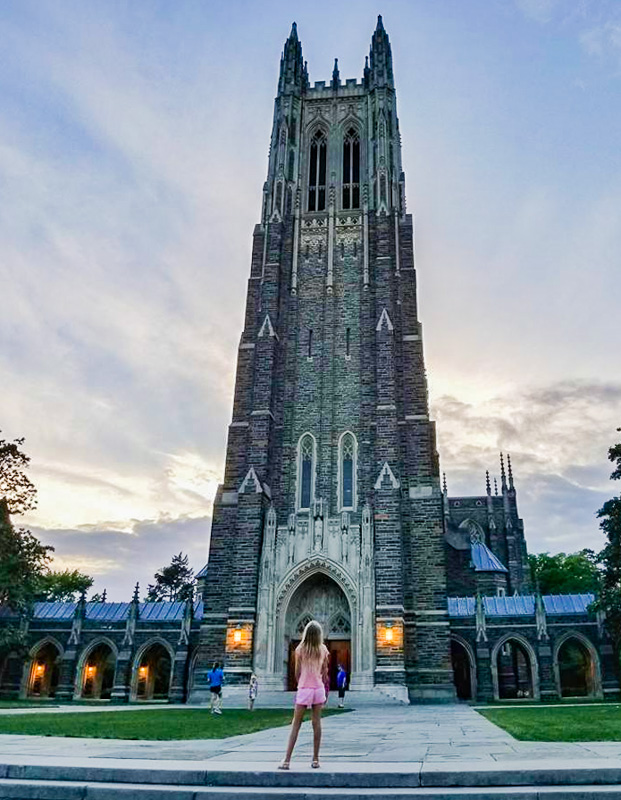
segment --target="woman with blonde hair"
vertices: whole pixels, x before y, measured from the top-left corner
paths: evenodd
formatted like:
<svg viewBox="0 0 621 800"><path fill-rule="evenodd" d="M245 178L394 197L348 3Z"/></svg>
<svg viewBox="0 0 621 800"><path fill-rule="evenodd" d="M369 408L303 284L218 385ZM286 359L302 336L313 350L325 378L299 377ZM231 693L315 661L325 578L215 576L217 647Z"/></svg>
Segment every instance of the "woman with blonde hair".
<svg viewBox="0 0 621 800"><path fill-rule="evenodd" d="M313 759L310 767L319 768L319 752L321 740L321 711L326 699L325 686L328 680L328 670L329 652L323 641L323 633L320 623L311 620L305 627L302 639L295 651L295 671L298 689L296 693L294 715L285 757L278 769L288 770L305 711L308 707L312 707L313 745Z"/></svg>

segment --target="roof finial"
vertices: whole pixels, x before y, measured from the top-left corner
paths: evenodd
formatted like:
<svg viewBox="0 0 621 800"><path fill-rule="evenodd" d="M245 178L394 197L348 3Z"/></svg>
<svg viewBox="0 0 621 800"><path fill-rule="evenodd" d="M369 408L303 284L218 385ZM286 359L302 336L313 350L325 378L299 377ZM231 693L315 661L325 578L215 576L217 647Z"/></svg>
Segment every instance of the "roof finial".
<svg viewBox="0 0 621 800"><path fill-rule="evenodd" d="M514 483L510 456L511 455L507 454L507 463L509 483L509 489L513 491L514 489Z"/></svg>
<svg viewBox="0 0 621 800"><path fill-rule="evenodd" d="M134 603L139 603L139 582L137 582L134 590L133 597L132 599Z"/></svg>
<svg viewBox="0 0 621 800"><path fill-rule="evenodd" d="M488 496L492 496L491 495L490 475L488 470L486 470L486 492Z"/></svg>
<svg viewBox="0 0 621 800"><path fill-rule="evenodd" d="M498 486L496 477L495 476L493 480L494 484L494 490L495 496L498 496Z"/></svg>
<svg viewBox="0 0 621 800"><path fill-rule="evenodd" d="M107 599L107 590L105 587L101 595L101 600L99 601L105 603Z"/></svg>
<svg viewBox="0 0 621 800"><path fill-rule="evenodd" d="M335 58L334 63L334 67L332 77L332 88L337 89L340 84L340 75L338 65L338 58Z"/></svg>
<svg viewBox="0 0 621 800"><path fill-rule="evenodd" d="M298 39L297 29L297 25L295 21L292 24L292 26L290 35L289 39L290 38Z"/></svg>
<svg viewBox="0 0 621 800"><path fill-rule="evenodd" d="M447 473L443 472L443 493L446 497L447 495L447 483L446 474Z"/></svg>
<svg viewBox="0 0 621 800"><path fill-rule="evenodd" d="M377 26L376 30L384 30L382 15L378 15Z"/></svg>
<svg viewBox="0 0 621 800"><path fill-rule="evenodd" d="M505 469L503 453L501 451L500 455L501 477L501 485L503 493L506 492L507 488L506 476Z"/></svg>

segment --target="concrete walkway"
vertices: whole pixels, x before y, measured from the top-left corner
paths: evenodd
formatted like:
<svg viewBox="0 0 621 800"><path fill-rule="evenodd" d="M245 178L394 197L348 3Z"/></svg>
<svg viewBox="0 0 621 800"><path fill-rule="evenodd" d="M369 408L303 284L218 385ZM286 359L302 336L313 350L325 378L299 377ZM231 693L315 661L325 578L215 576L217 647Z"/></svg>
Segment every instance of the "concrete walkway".
<svg viewBox="0 0 621 800"><path fill-rule="evenodd" d="M373 705L367 704L350 713L328 717L323 720L322 762L326 765L357 765L409 764L412 768L449 762L462 769L469 765L492 769L502 762L513 768L520 762L562 761L567 764L583 761L610 759L621 760L621 743L545 743L519 742L469 707L464 705L436 706ZM37 759L59 763L65 759L109 759L121 764L126 760L205 762L211 767L219 763L235 769L240 764L265 767L275 766L283 755L288 734L288 726L220 740L192 740L168 742L85 739L13 735L0 735L0 752L6 762L25 757L31 762ZM312 731L309 723L304 723L293 761L306 766L310 760ZM349 695L350 704L355 705L355 697Z"/></svg>

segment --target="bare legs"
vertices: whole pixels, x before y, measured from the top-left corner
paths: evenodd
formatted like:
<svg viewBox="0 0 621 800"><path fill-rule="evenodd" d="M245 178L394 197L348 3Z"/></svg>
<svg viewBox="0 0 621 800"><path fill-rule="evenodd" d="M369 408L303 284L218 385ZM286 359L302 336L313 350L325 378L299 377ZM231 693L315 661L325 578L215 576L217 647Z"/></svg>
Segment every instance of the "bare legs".
<svg viewBox="0 0 621 800"><path fill-rule="evenodd" d="M296 704L294 710L294 714L285 757L281 765L281 768L288 769L292 754L296 743L303 718L307 706Z"/></svg>
<svg viewBox="0 0 621 800"><path fill-rule="evenodd" d="M312 706L313 745L313 758L312 767L319 767L319 753L321 741L321 716L322 704L317 704Z"/></svg>
<svg viewBox="0 0 621 800"><path fill-rule="evenodd" d="M306 706L297 704L295 706L293 719L285 757L280 766L281 769L288 769L292 754L295 746L306 709ZM319 753L321 741L321 714L322 704L317 704L312 706L313 746L313 759L312 766L319 767Z"/></svg>

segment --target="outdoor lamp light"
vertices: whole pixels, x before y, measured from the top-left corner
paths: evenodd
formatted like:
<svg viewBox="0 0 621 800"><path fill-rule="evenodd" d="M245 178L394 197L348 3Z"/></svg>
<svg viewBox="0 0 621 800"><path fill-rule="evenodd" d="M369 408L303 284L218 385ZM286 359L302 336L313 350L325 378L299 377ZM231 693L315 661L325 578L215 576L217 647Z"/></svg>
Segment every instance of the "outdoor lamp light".
<svg viewBox="0 0 621 800"><path fill-rule="evenodd" d="M96 671L96 667L93 665L89 665L87 668L87 676L89 677L93 677Z"/></svg>
<svg viewBox="0 0 621 800"><path fill-rule="evenodd" d="M148 667L146 666L141 666L139 669L139 676L142 680L143 679L147 677L148 670Z"/></svg>
<svg viewBox="0 0 621 800"><path fill-rule="evenodd" d="M238 644L241 642L242 636L241 626L238 624L234 632L233 638L235 643Z"/></svg>
<svg viewBox="0 0 621 800"><path fill-rule="evenodd" d="M45 668L44 664L37 664L36 667L35 673L37 676L41 676L45 673Z"/></svg>
<svg viewBox="0 0 621 800"><path fill-rule="evenodd" d="M392 623L387 623L386 625L385 634L385 638L386 642L391 643L393 640L393 630Z"/></svg>

